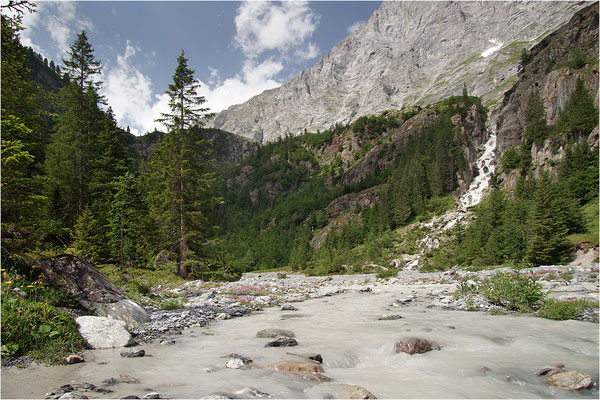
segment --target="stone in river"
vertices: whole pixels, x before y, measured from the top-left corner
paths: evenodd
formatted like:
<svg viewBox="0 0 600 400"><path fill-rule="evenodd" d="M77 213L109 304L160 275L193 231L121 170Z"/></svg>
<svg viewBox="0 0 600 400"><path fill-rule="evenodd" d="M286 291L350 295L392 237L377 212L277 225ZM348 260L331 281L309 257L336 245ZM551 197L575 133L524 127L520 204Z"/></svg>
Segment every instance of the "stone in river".
<svg viewBox="0 0 600 400"><path fill-rule="evenodd" d="M225 364L225 368L236 369L247 369L248 367L246 363L242 360L238 358L232 358Z"/></svg>
<svg viewBox="0 0 600 400"><path fill-rule="evenodd" d="M271 328L267 328L257 332L256 337L263 338L275 338L279 336L290 337L288 338L295 337L295 334L291 331L285 329Z"/></svg>
<svg viewBox="0 0 600 400"><path fill-rule="evenodd" d="M586 388L592 384L592 380L590 374L585 374L575 371L568 371L557 373L547 378L547 383L553 386L561 387L567 390L576 390Z"/></svg>
<svg viewBox="0 0 600 400"><path fill-rule="evenodd" d="M295 374L299 375L302 379L310 382L323 383L332 381L332 378L326 376L320 373L310 372L295 372Z"/></svg>
<svg viewBox="0 0 600 400"><path fill-rule="evenodd" d="M368 391L368 390L361 386L352 385L349 389L349 399L376 399L378 398Z"/></svg>
<svg viewBox="0 0 600 400"><path fill-rule="evenodd" d="M434 350L439 350L440 346L426 339L415 337L406 337L396 342L395 347L395 351L398 353L403 352L411 355L416 354L420 354Z"/></svg>
<svg viewBox="0 0 600 400"><path fill-rule="evenodd" d="M66 363L69 364L74 364L81 363L85 362L85 359L79 355L71 354L66 359Z"/></svg>
<svg viewBox="0 0 600 400"><path fill-rule="evenodd" d="M123 357L129 358L140 357L144 357L145 355L145 350L141 349L133 349L129 350L122 350L119 354Z"/></svg>
<svg viewBox="0 0 600 400"><path fill-rule="evenodd" d="M278 363L268 365L267 368L272 369L277 371L294 372L313 372L320 373L324 372L323 368L316 364L308 362L283 361Z"/></svg>
<svg viewBox="0 0 600 400"><path fill-rule="evenodd" d="M142 397L144 398L142 399L160 399L162 398L159 393L155 392L150 392L152 393L148 393Z"/></svg>
<svg viewBox="0 0 600 400"><path fill-rule="evenodd" d="M551 376L555 374L560 372L564 372L564 370L562 368L552 367L547 366L539 370L535 373L536 375L541 376L546 375Z"/></svg>
<svg viewBox="0 0 600 400"><path fill-rule="evenodd" d="M286 304L287 305L283 305L281 309L283 311L299 311L297 310L299 309L292 305Z"/></svg>
<svg viewBox="0 0 600 400"><path fill-rule="evenodd" d="M141 381L140 380L129 375L123 374L121 374L119 380L123 383L141 383Z"/></svg>
<svg viewBox="0 0 600 400"><path fill-rule="evenodd" d="M267 347L287 347L296 346L299 344L298 343L295 339L288 337L281 336L269 342L264 346Z"/></svg>
<svg viewBox="0 0 600 400"><path fill-rule="evenodd" d="M397 314L384 314L379 317L378 320L395 320L403 318L401 315Z"/></svg>

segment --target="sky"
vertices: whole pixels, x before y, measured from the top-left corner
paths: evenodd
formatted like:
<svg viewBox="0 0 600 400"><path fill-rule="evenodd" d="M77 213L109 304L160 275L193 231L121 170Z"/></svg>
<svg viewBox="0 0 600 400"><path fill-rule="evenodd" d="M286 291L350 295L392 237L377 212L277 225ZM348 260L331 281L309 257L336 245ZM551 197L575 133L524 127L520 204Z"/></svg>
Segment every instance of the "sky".
<svg viewBox="0 0 600 400"><path fill-rule="evenodd" d="M367 20L380 5L381 1L294 1L274 2L252 1L242 2L224 1L38 1L36 13L26 15L24 19L25 30L21 32L21 41L60 67L77 35L84 29L97 57L103 65L101 94L105 95L121 128L129 127L133 134L140 135L163 127L155 119L168 110L167 90L182 49L201 86L198 93L207 99L206 105L213 112L218 112L234 104L239 104L264 91L281 85L315 63L350 33Z"/></svg>

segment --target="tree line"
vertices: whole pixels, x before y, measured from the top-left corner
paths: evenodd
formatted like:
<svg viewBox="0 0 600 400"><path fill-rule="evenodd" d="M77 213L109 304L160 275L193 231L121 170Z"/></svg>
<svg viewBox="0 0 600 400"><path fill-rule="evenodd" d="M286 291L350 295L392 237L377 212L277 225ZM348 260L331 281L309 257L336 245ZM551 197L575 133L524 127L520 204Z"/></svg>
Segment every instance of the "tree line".
<svg viewBox="0 0 600 400"><path fill-rule="evenodd" d="M173 80L168 89L170 111L158 119L168 128L151 156L137 167L130 154L109 104L101 94L102 82L98 79L103 65L94 57L94 51L85 31L80 32L60 66L53 69L63 71L66 83L55 96L41 89L31 76L28 61L29 50L20 43L19 33L22 29L22 12L12 17L2 15L2 253L2 264L27 272L30 258L67 249L90 258L99 263L115 263L123 267L147 263L152 256L163 250L177 266L177 274L186 278L202 261L202 249L212 226L207 215L217 200L214 194L216 179L212 166L211 143L189 128L201 124L208 111L201 106L206 100L197 94L198 82L189 66L183 50L178 58Z"/></svg>

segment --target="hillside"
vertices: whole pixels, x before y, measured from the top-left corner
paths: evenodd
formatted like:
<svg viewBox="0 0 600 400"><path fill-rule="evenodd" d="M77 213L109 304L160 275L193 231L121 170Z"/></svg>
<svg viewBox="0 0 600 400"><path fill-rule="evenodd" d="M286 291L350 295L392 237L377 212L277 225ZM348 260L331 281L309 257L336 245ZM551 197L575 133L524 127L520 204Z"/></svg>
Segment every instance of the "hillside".
<svg viewBox="0 0 600 400"><path fill-rule="evenodd" d="M346 124L361 116L414 105L424 106L460 93L464 84L471 94L481 97L484 105L492 107L500 101L503 93L514 84L522 50L528 48L569 19L583 4L567 2L383 2L381 6L366 23L337 45L314 65L282 86L265 92L242 104L233 106L217 115L211 126L251 138L260 143L269 142L287 134L298 135L305 129L312 131L327 129L337 123Z"/></svg>
<svg viewBox="0 0 600 400"><path fill-rule="evenodd" d="M597 195L597 106L598 5L594 5L579 12L563 27L544 38L522 57L517 79L494 114L496 131L488 130L488 114L480 99L466 95L451 97L427 107L411 107L359 118L348 124L337 124L331 129L287 137L260 147L258 153L224 172L226 182L222 192L226 202L219 218L227 253L240 269L269 268L283 265L320 271L361 270L372 264L384 268L413 267L445 269L457 264L487 265L508 262L538 262L529 246L535 235L530 225L535 223L538 196L554 197L552 208L559 207L564 219L560 223L562 250L542 262L557 262L566 260L582 236L595 230L586 210ZM518 227L505 222L490 220L490 207L501 207L497 218L520 221ZM536 117L531 109L532 92L540 98L544 112ZM532 120L543 120L544 132L532 139ZM507 229L520 245L508 249ZM478 207L466 209L480 202L482 194L492 192L491 196ZM585 120L572 119L578 114Z"/></svg>

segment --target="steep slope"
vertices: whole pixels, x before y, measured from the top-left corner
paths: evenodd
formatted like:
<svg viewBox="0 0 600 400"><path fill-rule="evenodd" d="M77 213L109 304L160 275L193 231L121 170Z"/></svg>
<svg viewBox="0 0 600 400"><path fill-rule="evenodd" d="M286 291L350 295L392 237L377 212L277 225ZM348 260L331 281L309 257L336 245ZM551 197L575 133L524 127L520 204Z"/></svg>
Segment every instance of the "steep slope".
<svg viewBox="0 0 600 400"><path fill-rule="evenodd" d="M521 50L569 19L582 3L556 2L384 2L367 23L337 45L314 65L281 87L267 91L242 104L233 106L222 112L211 122L211 126L252 138L260 143L272 141L286 134L296 135L306 129L314 131L329 127L336 123L347 123L361 116L392 108L399 109L406 105L427 105L454 94L459 94L464 84L470 93L482 97L485 105L494 105L505 91L514 83Z"/></svg>

